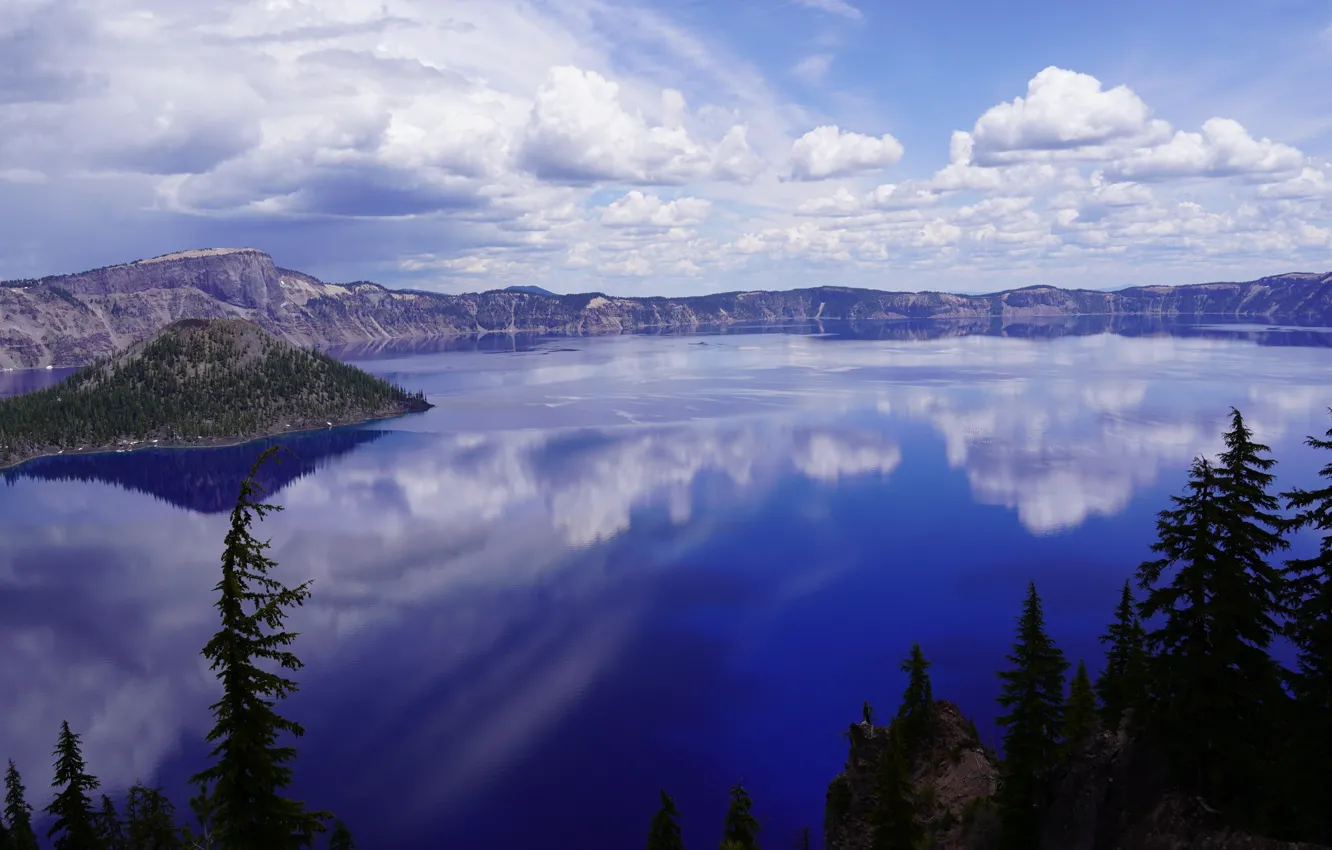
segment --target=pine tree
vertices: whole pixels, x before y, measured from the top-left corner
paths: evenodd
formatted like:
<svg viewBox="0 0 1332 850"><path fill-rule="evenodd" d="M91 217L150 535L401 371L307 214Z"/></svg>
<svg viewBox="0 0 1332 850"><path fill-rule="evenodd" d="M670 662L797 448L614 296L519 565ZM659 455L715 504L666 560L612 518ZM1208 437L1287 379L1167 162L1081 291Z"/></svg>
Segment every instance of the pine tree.
<svg viewBox="0 0 1332 850"><path fill-rule="evenodd" d="M127 850L180 850L181 842L175 820L175 807L159 788L149 788L137 782L128 790L125 807L125 829Z"/></svg>
<svg viewBox="0 0 1332 850"><path fill-rule="evenodd" d="M874 725L874 713L871 704L867 701L863 701L862 710L862 717L865 724L870 726Z"/></svg>
<svg viewBox="0 0 1332 850"><path fill-rule="evenodd" d="M101 809L93 815L95 831L103 850L126 850L125 838L121 821L109 796L103 794L101 798Z"/></svg>
<svg viewBox="0 0 1332 850"><path fill-rule="evenodd" d="M0 815L0 850L10 850L11 844L10 834L2 815Z"/></svg>
<svg viewBox="0 0 1332 850"><path fill-rule="evenodd" d="M55 850L99 850L101 844L97 835L89 792L99 787L98 780L86 772L86 766L80 752L80 736L72 732L67 721L62 721L56 750L55 777L51 787L61 788L54 800L44 811L55 819L46 836L53 838Z"/></svg>
<svg viewBox="0 0 1332 850"><path fill-rule="evenodd" d="M1029 582L1028 594L1018 621L1017 639L1012 652L1007 658L1012 668L998 673L1003 683L999 704L1008 711L995 721L1006 728L998 798L1002 825L1000 846L1006 850L1028 850L1036 845L1042 816L1047 803L1050 774L1058 761L1064 711L1064 678L1068 665L1062 653L1046 634L1041 603L1034 584Z"/></svg>
<svg viewBox="0 0 1332 850"><path fill-rule="evenodd" d="M660 791L661 807L651 821L647 842L647 850L683 850L684 846L679 825L677 819L679 815L672 798L663 790Z"/></svg>
<svg viewBox="0 0 1332 850"><path fill-rule="evenodd" d="M1309 821L1310 839L1322 843L1332 842L1332 807L1326 804L1332 797L1332 778L1325 767L1332 762L1332 682L1332 461L1319 471L1327 486L1310 491L1295 489L1284 495L1293 514L1288 528L1293 531L1308 528L1322 532L1318 553L1312 557L1286 561L1287 604L1291 613L1287 633L1298 651L1297 668L1291 685L1296 697L1295 715L1296 727L1290 738L1299 742L1292 765L1290 786L1304 809L1300 819ZM1313 448L1332 450L1332 428L1323 439L1310 436L1306 442Z"/></svg>
<svg viewBox="0 0 1332 850"><path fill-rule="evenodd" d="M931 682L928 673L930 662L926 660L918 643L913 643L910 655L900 665L900 669L908 674L908 684L897 714L896 725L900 726L902 744L908 759L914 756L929 736L934 707Z"/></svg>
<svg viewBox="0 0 1332 850"><path fill-rule="evenodd" d="M1118 730L1125 713L1141 701L1146 685L1144 639L1145 633L1136 612L1130 580L1126 580L1115 613L1115 620L1098 640L1108 645L1105 666L1095 685L1097 695L1100 699L1100 717L1103 727L1112 732Z"/></svg>
<svg viewBox="0 0 1332 850"><path fill-rule="evenodd" d="M1171 498L1176 507L1159 514L1156 550L1162 557L1139 567L1139 585L1148 592L1139 612L1145 619L1160 615L1163 623L1147 635L1153 692L1146 727L1170 759L1178 783L1251 828L1262 829L1274 777L1269 774L1277 721L1286 708L1280 670L1267 651L1277 631L1284 577L1266 558L1288 544L1279 534L1278 501L1268 491L1274 461L1264 456L1267 447L1254 442L1238 411L1232 410L1232 423L1216 468L1202 458L1194 462L1186 495ZM1169 584L1161 584L1165 569L1177 567Z"/></svg>
<svg viewBox="0 0 1332 850"><path fill-rule="evenodd" d="M278 449L274 446L262 453L241 485L222 559L222 578L215 587L222 626L202 651L223 684L223 696L210 707L216 722L206 739L215 745L209 756L216 762L190 779L198 785L210 818L204 826L220 850L248 850L259 847L281 850L311 846L315 832L322 832L327 813L307 811L303 803L281 796L281 791L291 782L295 747L277 744L283 732L296 738L304 733L303 727L273 711L275 702L297 689L296 681L257 666L260 660L294 672L303 665L287 648L297 635L281 629L289 607L302 605L310 594L308 581L291 590L268 574L277 564L265 554L270 544L252 536L250 529L253 522L280 508L257 501L256 476L261 465Z"/></svg>
<svg viewBox="0 0 1332 850"><path fill-rule="evenodd" d="M342 820L336 819L329 837L328 850L355 850L356 846L349 829Z"/></svg>
<svg viewBox="0 0 1332 850"><path fill-rule="evenodd" d="M1079 660L1074 677L1071 681L1065 712L1063 738L1069 751L1086 741L1095 730L1097 723L1097 709L1095 695L1083 660Z"/></svg>
<svg viewBox="0 0 1332 850"><path fill-rule="evenodd" d="M752 800L741 782L730 789L730 803L725 821L721 846L722 850L759 850L758 834L761 828L759 822L751 813Z"/></svg>
<svg viewBox="0 0 1332 850"><path fill-rule="evenodd" d="M4 819L9 831L10 850L38 850L38 841L31 822L32 807L25 800L25 790L14 762L9 760L4 782L6 791L5 798Z"/></svg>
<svg viewBox="0 0 1332 850"><path fill-rule="evenodd" d="M876 802L872 817L871 850L913 850L922 837L922 831L915 817L915 794L911 779L906 743L898 725L894 724L890 729L888 742L881 754L876 776Z"/></svg>

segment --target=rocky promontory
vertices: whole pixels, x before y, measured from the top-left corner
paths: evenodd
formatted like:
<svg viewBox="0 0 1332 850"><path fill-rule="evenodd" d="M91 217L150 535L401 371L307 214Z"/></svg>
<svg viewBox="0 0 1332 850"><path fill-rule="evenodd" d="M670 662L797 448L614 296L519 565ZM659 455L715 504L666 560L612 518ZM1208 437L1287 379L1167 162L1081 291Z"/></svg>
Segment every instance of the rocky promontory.
<svg viewBox="0 0 1332 850"><path fill-rule="evenodd" d="M613 333L654 328L682 329L822 320L963 319L1001 325L1055 317L1219 317L1311 324L1332 324L1332 274L1284 274L1248 282L1139 287L1109 292L1038 286L983 295L896 292L824 286L784 291L747 291L678 298L609 296L602 294L553 295L533 286L458 295L391 289L369 282L334 284L276 266L271 256L256 249L198 249L74 274L0 283L0 369L79 365L118 353L181 318L246 318L292 344L322 346L469 334L523 332L572 334Z"/></svg>
<svg viewBox="0 0 1332 850"><path fill-rule="evenodd" d="M1100 731L1073 751L1053 779L1052 802L1044 818L1038 850L1329 850L1318 845L1286 842L1233 830L1205 800L1175 792L1165 780L1165 766L1157 755L1123 731ZM995 795L1000 775L998 754L983 744L973 725L952 702L935 701L928 738L910 761L910 773L917 818L931 850L990 850L998 845L999 825ZM889 746L891 727L862 722L848 728L849 754L845 769L831 781L827 795L824 834L825 850L872 850L880 764Z"/></svg>

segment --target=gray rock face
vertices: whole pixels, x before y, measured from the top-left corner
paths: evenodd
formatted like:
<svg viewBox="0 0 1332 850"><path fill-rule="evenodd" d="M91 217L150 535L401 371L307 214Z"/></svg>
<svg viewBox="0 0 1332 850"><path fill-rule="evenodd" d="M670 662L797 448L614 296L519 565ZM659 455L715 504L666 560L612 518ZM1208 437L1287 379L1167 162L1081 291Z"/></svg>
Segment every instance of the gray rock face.
<svg viewBox="0 0 1332 850"><path fill-rule="evenodd" d="M685 298L617 298L594 294L554 296L514 289L459 295L391 290L373 283L329 284L298 272L278 268L267 254L253 249L202 249L75 274L0 283L0 368L78 365L96 357L115 354L179 318L246 317L292 343L328 345L489 332L612 333L654 327L685 328L822 319L849 320L947 318L1000 323L1021 322L1037 317L1168 317L1208 315L1319 324L1332 323L1332 274L1287 274L1244 283L1219 283L1180 287L1142 287L1111 293L1038 287L974 296L821 287L780 292L737 292Z"/></svg>
<svg viewBox="0 0 1332 850"><path fill-rule="evenodd" d="M1169 789L1162 764L1122 732L1099 732L1085 747L1075 753L1056 779L1055 795L1043 825L1040 850L1186 850L1191 847L1206 850L1328 850L1315 845L1285 842L1241 832L1225 826L1220 815L1204 802Z"/></svg>
<svg viewBox="0 0 1332 850"><path fill-rule="evenodd" d="M918 816L935 850L970 850L987 846L993 835L993 824L983 821L984 805L996 791L997 774L993 754L985 749L972 726L953 703L936 700L929 738L911 761L911 779L917 795ZM848 732L850 749L846 768L829 786L824 829L826 850L870 850L873 843L872 817L877 804L876 771L888 744L890 727L861 723L852 725Z"/></svg>

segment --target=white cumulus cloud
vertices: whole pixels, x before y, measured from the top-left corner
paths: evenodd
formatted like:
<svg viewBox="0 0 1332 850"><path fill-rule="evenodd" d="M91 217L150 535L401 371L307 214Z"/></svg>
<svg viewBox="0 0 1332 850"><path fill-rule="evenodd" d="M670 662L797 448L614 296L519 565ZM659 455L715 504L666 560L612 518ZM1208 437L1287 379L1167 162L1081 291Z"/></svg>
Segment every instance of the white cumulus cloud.
<svg viewBox="0 0 1332 850"><path fill-rule="evenodd" d="M1203 124L1201 133L1177 132L1168 143L1139 150L1111 167L1120 176L1138 179L1203 176L1264 175L1299 171L1306 159L1297 148L1265 138L1256 141L1240 123L1232 119L1212 118Z"/></svg>
<svg viewBox="0 0 1332 850"><path fill-rule="evenodd" d="M712 204L708 200L685 196L672 201L663 201L660 197L634 190L610 204L602 213L600 223L611 226L648 226L662 228L694 226L702 223L710 215Z"/></svg>
<svg viewBox="0 0 1332 850"><path fill-rule="evenodd" d="M878 138L844 130L835 125L825 125L814 128L795 141L792 147L790 164L792 177L799 180L819 180L852 175L864 171L884 168L896 164L904 153L902 144L888 133Z"/></svg>

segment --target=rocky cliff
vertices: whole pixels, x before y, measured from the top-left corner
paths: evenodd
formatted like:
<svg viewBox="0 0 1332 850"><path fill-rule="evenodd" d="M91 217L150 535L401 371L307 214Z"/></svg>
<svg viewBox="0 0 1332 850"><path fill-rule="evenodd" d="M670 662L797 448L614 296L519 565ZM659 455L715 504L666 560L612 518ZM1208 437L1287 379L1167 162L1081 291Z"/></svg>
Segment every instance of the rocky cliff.
<svg viewBox="0 0 1332 850"><path fill-rule="evenodd" d="M0 369L78 365L125 349L179 318L241 317L252 320L287 341L304 345L328 345L492 332L603 333L658 327L682 328L799 321L956 318L999 323L1023 322L1042 317L1171 317L1209 315L1316 324L1332 324L1332 274L1288 274L1242 283L1215 283L1176 287L1140 287L1113 293L1034 287L986 295L886 292L828 286L782 292L738 292L683 298L619 298L594 293L553 297L528 288L455 295L389 289L372 283L330 284L301 273L277 267L270 256L254 249L203 249L74 274L0 283Z"/></svg>
<svg viewBox="0 0 1332 850"><path fill-rule="evenodd" d="M1075 752L1054 778L1054 799L1044 821L1039 850L1329 850L1315 845L1284 842L1232 830L1205 801L1173 792L1166 783L1163 763L1123 733L1100 732ZM953 703L937 700L929 738L912 760L911 776L916 795L917 814L932 850L989 850L997 845L999 822L994 800L998 779L998 756L982 744L974 727ZM876 772L888 743L890 727L859 723L848 729L849 753L845 769L829 783L824 828L825 850L872 850L872 818L877 803Z"/></svg>

